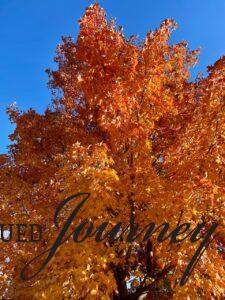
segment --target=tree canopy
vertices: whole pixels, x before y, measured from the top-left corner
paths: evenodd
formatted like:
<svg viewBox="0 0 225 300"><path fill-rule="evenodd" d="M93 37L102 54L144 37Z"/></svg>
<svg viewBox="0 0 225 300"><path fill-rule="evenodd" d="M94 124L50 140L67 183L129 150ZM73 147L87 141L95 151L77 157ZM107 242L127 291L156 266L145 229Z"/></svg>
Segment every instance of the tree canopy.
<svg viewBox="0 0 225 300"><path fill-rule="evenodd" d="M225 57L220 58L213 66L208 67L208 75L190 82L190 68L196 64L199 50L190 51L184 41L172 46L169 41L171 33L177 26L173 20L166 19L158 29L149 32L144 40L140 41L136 37L126 38L121 27L117 28L113 20L107 20L105 11L96 3L89 7L80 21L80 30L76 41L70 37L65 37L57 49L56 61L58 65L58 70L48 70L50 87L53 92L52 104L42 115L31 109L25 112L12 105L8 109L9 118L15 125L8 153L0 156L0 179L1 185L0 202L1 224L35 223L43 225L43 237L40 242L32 243L1 242L0 293L3 299L135 299L144 293L150 299L221 299L225 297L225 272L224 265L225 237L224 233L225 173ZM154 220L158 225L168 221L172 227L189 221L193 226L206 221L205 232L212 223L219 223L218 233L201 257L188 281L184 286L180 286L178 280L199 245L186 240L181 243L171 244L169 240L159 244L154 235L146 242L127 243L123 238L113 245L107 242L97 243L90 239L78 244L70 241L61 246L45 270L29 281L21 281L19 274L25 263L49 247L57 236L58 230L53 224L54 212L59 203L67 197L80 192L90 192L91 201L83 207L73 225L75 229L79 220L93 220L97 225L110 220L112 226L119 222L127 223L132 217L143 226ZM66 218L68 211L64 210L61 221Z"/></svg>

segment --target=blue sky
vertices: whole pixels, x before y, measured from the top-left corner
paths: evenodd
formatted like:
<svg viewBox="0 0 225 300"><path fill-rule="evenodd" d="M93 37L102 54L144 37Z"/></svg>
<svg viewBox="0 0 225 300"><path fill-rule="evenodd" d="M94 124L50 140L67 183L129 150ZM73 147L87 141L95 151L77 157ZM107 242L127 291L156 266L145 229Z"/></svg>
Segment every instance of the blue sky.
<svg viewBox="0 0 225 300"><path fill-rule="evenodd" d="M15 101L20 109L26 110L32 107L42 113L51 100L51 95L47 87L48 79L44 69L56 67L53 62L56 47L60 40L62 35L77 37L78 27L77 21L83 14L85 7L89 6L93 1L83 0L0 0L0 121L0 153L6 152L6 147L9 143L8 136L13 129L5 112L6 106ZM103 0L99 3L105 8L109 16L116 17L117 24L123 26L126 35L138 34L142 38L148 30L157 28L165 18L174 18L179 24L178 30L173 33L172 42L184 40L188 41L190 49L202 48L199 64L193 71L193 79L199 71L205 72L207 66L213 64L221 55L225 54L225 0L125 0Z"/></svg>

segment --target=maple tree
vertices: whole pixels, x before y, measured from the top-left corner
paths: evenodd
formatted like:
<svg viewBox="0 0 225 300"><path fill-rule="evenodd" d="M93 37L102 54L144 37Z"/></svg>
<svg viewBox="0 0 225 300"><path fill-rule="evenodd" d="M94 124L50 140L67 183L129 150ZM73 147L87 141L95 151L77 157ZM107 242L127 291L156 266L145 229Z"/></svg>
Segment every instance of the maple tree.
<svg viewBox="0 0 225 300"><path fill-rule="evenodd" d="M1 223L7 224L30 223L42 224L44 237L36 243L1 242L1 276L0 293L3 299L135 299L144 294L147 299L220 299L225 297L224 245L225 241L223 230L224 225L225 135L225 101L225 57L220 58L213 66L208 68L208 76L190 82L190 69L197 61L198 51L190 51L185 42L169 45L170 34L176 27L174 20L165 20L158 29L148 33L144 41L125 37L121 28L116 27L113 20L107 21L105 11L96 4L88 8L79 23L81 28L76 42L70 37L64 38L58 48L55 60L58 64L58 71L48 70L50 87L54 93L52 105L43 115L31 110L22 113L14 105L8 108L10 119L16 126L14 132L10 137L12 142L8 153L0 156L0 172L1 190L0 199ZM29 281L21 281L19 274L25 263L51 246L58 233L53 223L55 209L64 198L79 192L89 192L92 200L79 211L79 219L95 220L96 226L109 219L112 225L121 222L127 223L131 217L144 226L153 221L158 224L169 222L173 228L178 224L189 222L195 225L204 221L208 226L214 222L220 223L219 233L201 257L188 281L184 286L180 286L178 280L199 245L186 240L181 243L172 244L168 242L158 243L155 236L145 243L140 242L128 243L123 239L113 245L107 242L97 243L90 239L76 245L72 240L61 246L45 270ZM74 220L73 229L77 224L78 220ZM68 211L62 212L65 219Z"/></svg>

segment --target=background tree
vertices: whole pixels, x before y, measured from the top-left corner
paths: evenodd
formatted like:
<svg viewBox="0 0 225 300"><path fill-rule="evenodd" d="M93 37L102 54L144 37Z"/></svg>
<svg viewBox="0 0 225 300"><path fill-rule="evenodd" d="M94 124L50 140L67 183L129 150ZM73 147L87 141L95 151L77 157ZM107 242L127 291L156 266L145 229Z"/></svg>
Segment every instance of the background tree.
<svg viewBox="0 0 225 300"><path fill-rule="evenodd" d="M140 42L135 38L126 39L121 28L117 29L113 20L107 21L105 12L96 4L87 9L84 16L80 21L80 31L76 42L70 37L64 38L58 48L55 60L58 64L58 71L48 70L50 78L49 86L54 92L53 104L42 116L33 110L22 112L12 105L8 110L11 121L16 125L8 155L1 155L0 177L1 181L1 223L37 223L43 226L43 239L34 246L30 243L2 242L1 273L1 299L136 299L143 294L149 299L220 299L224 297L224 237L221 232L204 254L187 284L181 288L177 282L198 246L187 241L178 244L158 243L154 235L147 243L127 243L122 239L116 243L103 242L98 244L89 239L78 245L71 240L60 248L47 268L33 280L22 282L18 275L26 262L50 246L58 234L58 230L53 225L54 212L59 203L68 196L80 192L91 192L91 200L79 214L80 220L87 219L98 225L110 219L112 225L121 221L127 224L132 217L144 226L153 221L158 224L168 221L173 228L182 222L191 222L195 225L204 220L209 225L217 221L224 226L224 121L224 57L209 69L209 76L190 83L189 69L196 63L198 51L189 51L185 42L174 45L169 44L170 35L176 24L171 20L165 20L157 30L149 32L145 40ZM68 213L66 209L61 217L65 220ZM77 226L78 218L73 224L72 229Z"/></svg>

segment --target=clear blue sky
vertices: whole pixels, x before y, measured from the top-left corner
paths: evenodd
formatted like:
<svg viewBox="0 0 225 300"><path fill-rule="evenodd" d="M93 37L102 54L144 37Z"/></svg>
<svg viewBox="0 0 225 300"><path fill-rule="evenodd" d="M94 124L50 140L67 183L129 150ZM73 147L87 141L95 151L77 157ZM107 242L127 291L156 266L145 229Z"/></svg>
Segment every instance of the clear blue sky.
<svg viewBox="0 0 225 300"><path fill-rule="evenodd" d="M47 67L54 68L53 60L55 49L60 40L62 35L71 35L75 37L78 31L77 21L83 14L85 8L93 2L86 0L0 0L0 128L0 153L5 152L8 144L8 135L13 129L4 110L14 100L21 109L26 110L31 107L35 108L38 112L42 112L50 102L51 95L47 88L47 76L44 71ZM172 42L187 40L191 49L202 47L199 64L193 71L193 77L200 71L205 72L207 66L213 64L221 55L225 54L225 0L103 0L99 3L105 8L109 16L116 17L118 25L122 25L127 35L136 34L143 38L148 30L158 27L161 21L166 18L173 18L179 23L179 29L173 33Z"/></svg>

